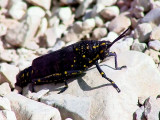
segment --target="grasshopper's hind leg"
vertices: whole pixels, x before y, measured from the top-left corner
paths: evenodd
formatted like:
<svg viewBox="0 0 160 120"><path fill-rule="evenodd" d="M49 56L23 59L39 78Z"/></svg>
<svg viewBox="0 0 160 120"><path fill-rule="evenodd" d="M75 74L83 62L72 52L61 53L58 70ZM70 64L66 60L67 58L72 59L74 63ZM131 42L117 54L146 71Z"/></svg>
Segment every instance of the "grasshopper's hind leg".
<svg viewBox="0 0 160 120"><path fill-rule="evenodd" d="M67 84L66 80L64 80L65 87L62 88L60 92L58 92L58 94L63 93L68 87L68 82Z"/></svg>

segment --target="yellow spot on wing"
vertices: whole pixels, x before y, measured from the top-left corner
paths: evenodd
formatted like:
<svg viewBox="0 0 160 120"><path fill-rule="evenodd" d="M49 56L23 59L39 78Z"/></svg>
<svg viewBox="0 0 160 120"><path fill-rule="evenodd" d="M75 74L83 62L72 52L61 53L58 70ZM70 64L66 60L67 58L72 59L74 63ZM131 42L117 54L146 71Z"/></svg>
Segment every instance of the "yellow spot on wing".
<svg viewBox="0 0 160 120"><path fill-rule="evenodd" d="M38 79L38 83L39 82L42 80Z"/></svg>
<svg viewBox="0 0 160 120"><path fill-rule="evenodd" d="M29 72L27 72L27 76L29 76Z"/></svg>
<svg viewBox="0 0 160 120"><path fill-rule="evenodd" d="M74 60L74 64L76 61L77 60Z"/></svg>
<svg viewBox="0 0 160 120"><path fill-rule="evenodd" d="M105 41L104 43L100 44L102 45L106 45Z"/></svg>
<svg viewBox="0 0 160 120"><path fill-rule="evenodd" d="M86 67L86 65L83 66Z"/></svg>
<svg viewBox="0 0 160 120"><path fill-rule="evenodd" d="M24 76L24 74L22 74L21 78L25 77Z"/></svg>
<svg viewBox="0 0 160 120"><path fill-rule="evenodd" d="M76 52L77 51L80 49L76 48Z"/></svg>
<svg viewBox="0 0 160 120"><path fill-rule="evenodd" d="M101 72L101 75L105 74L103 73L105 72Z"/></svg>
<svg viewBox="0 0 160 120"><path fill-rule="evenodd" d="M89 63L92 63L92 60L90 60Z"/></svg>
<svg viewBox="0 0 160 120"><path fill-rule="evenodd" d="M71 65L72 68L74 65Z"/></svg>
<svg viewBox="0 0 160 120"><path fill-rule="evenodd" d="M87 46L86 49L89 49L89 46Z"/></svg>
<svg viewBox="0 0 160 120"><path fill-rule="evenodd" d="M87 56L84 55L81 57L85 58Z"/></svg>
<svg viewBox="0 0 160 120"><path fill-rule="evenodd" d="M93 46L93 48L96 48L96 46Z"/></svg>
<svg viewBox="0 0 160 120"><path fill-rule="evenodd" d="M31 73L32 75L34 71L32 69Z"/></svg>
<svg viewBox="0 0 160 120"><path fill-rule="evenodd" d="M100 53L103 53L105 51L101 50Z"/></svg>
<svg viewBox="0 0 160 120"><path fill-rule="evenodd" d="M66 74L67 74L67 71L63 72Z"/></svg>

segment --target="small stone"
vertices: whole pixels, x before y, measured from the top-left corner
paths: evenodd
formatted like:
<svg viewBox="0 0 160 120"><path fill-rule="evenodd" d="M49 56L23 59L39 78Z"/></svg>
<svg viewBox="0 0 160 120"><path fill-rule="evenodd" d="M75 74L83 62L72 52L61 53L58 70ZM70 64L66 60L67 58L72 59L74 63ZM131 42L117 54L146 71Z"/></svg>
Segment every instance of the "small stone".
<svg viewBox="0 0 160 120"><path fill-rule="evenodd" d="M109 25L109 30L112 31L113 31L119 34L123 31L127 29L131 24L131 20L127 17L123 15L120 15L118 16L111 21Z"/></svg>
<svg viewBox="0 0 160 120"><path fill-rule="evenodd" d="M105 7L103 4L96 4L91 11L91 17L93 18L99 14Z"/></svg>
<svg viewBox="0 0 160 120"><path fill-rule="evenodd" d="M146 54L152 57L152 58L157 65L160 61L159 59L160 53L159 52L152 49L148 49L150 50L146 50L145 53Z"/></svg>
<svg viewBox="0 0 160 120"><path fill-rule="evenodd" d="M78 34L80 34L82 31L82 22L80 21L78 21L74 23L73 26L73 31Z"/></svg>
<svg viewBox="0 0 160 120"><path fill-rule="evenodd" d="M82 25L83 30L92 30L95 26L95 21L92 17L91 19L88 19L83 22Z"/></svg>
<svg viewBox="0 0 160 120"><path fill-rule="evenodd" d="M51 0L27 0L28 2L34 5L39 6L47 10L49 10L51 5Z"/></svg>
<svg viewBox="0 0 160 120"><path fill-rule="evenodd" d="M6 26L2 23L0 23L0 37L5 35L7 32L7 26Z"/></svg>
<svg viewBox="0 0 160 120"><path fill-rule="evenodd" d="M16 75L18 74L19 70L16 66L5 63L1 63L0 66L0 74L1 80L0 78L0 83L7 82L9 83L11 88L14 88L15 87L16 79Z"/></svg>
<svg viewBox="0 0 160 120"><path fill-rule="evenodd" d="M132 50L143 52L145 51L147 47L146 43L144 43L134 42L131 47Z"/></svg>
<svg viewBox="0 0 160 120"><path fill-rule="evenodd" d="M153 49L157 51L160 51L160 41L158 40L153 40L155 41L150 41L148 44L149 48Z"/></svg>
<svg viewBox="0 0 160 120"><path fill-rule="evenodd" d="M61 3L65 5L72 5L80 3L78 2L82 0L60 0Z"/></svg>
<svg viewBox="0 0 160 120"><path fill-rule="evenodd" d="M145 120L143 113L144 115L144 106L141 106L140 108L136 110L136 111L133 115L133 120Z"/></svg>
<svg viewBox="0 0 160 120"><path fill-rule="evenodd" d="M0 7L2 8L6 8L8 4L9 0L0 0Z"/></svg>
<svg viewBox="0 0 160 120"><path fill-rule="evenodd" d="M0 110L11 110L10 101L5 97L0 97Z"/></svg>
<svg viewBox="0 0 160 120"><path fill-rule="evenodd" d="M118 7L116 6L110 6L112 7L107 7L100 12L100 15L107 20L111 20L117 16L118 16L120 12Z"/></svg>
<svg viewBox="0 0 160 120"><path fill-rule="evenodd" d="M98 4L103 4L105 6L110 6L114 5L117 1L118 0L98 0L97 3Z"/></svg>
<svg viewBox="0 0 160 120"><path fill-rule="evenodd" d="M149 37L151 33L152 29L151 25L148 23L141 23L143 24L139 24L135 30L135 32L134 37L138 39L139 39L140 42L148 42L149 41Z"/></svg>
<svg viewBox="0 0 160 120"><path fill-rule="evenodd" d="M160 104L160 102L157 101L155 97L150 97L145 101L145 105L143 106L145 106L144 115L147 120L158 120L159 118Z"/></svg>
<svg viewBox="0 0 160 120"><path fill-rule="evenodd" d="M98 16L95 17L95 22L97 27L102 27L104 23L102 19L103 18L101 18Z"/></svg>
<svg viewBox="0 0 160 120"><path fill-rule="evenodd" d="M69 8L71 7L62 7L59 9L59 13L57 14L59 14L59 18L63 21L67 21L71 19L72 13L71 9Z"/></svg>
<svg viewBox="0 0 160 120"><path fill-rule="evenodd" d="M39 101L38 100L50 91L48 90L50 89L44 89L37 92L37 93L33 95L31 99Z"/></svg>
<svg viewBox="0 0 160 120"><path fill-rule="evenodd" d="M155 27L151 33L150 35L150 39L153 40L160 40L160 33L159 35L160 31L160 26L156 27Z"/></svg>
<svg viewBox="0 0 160 120"><path fill-rule="evenodd" d="M107 36L107 37L100 39L103 40L113 42L118 36L118 34L114 32L109 32Z"/></svg>
<svg viewBox="0 0 160 120"><path fill-rule="evenodd" d="M152 28L159 25L160 23L159 18L160 20L160 13L159 15L160 11L160 8L157 8L153 9L147 13L144 17L144 18L141 19L141 23L150 23L152 27Z"/></svg>
<svg viewBox="0 0 160 120"><path fill-rule="evenodd" d="M58 40L56 44L55 44L53 48L50 49L50 52L56 51L56 50L60 49L65 46L65 42L61 40Z"/></svg>
<svg viewBox="0 0 160 120"><path fill-rule="evenodd" d="M4 82L6 83L2 83L0 86L0 96L3 96L11 92L11 90L9 84L10 83Z"/></svg>
<svg viewBox="0 0 160 120"><path fill-rule="evenodd" d="M92 38L97 40L107 35L107 29L105 28L98 28L94 29L94 30L92 34L93 34Z"/></svg>
<svg viewBox="0 0 160 120"><path fill-rule="evenodd" d="M18 2L14 2L14 5L13 3L9 10L9 14L10 14L12 18L19 20L24 16L27 10L27 4L25 2L21 1L16 1Z"/></svg>
<svg viewBox="0 0 160 120"><path fill-rule="evenodd" d="M76 11L75 16L77 18L78 18L85 14L86 10L89 6L94 0L84 0L80 5Z"/></svg>

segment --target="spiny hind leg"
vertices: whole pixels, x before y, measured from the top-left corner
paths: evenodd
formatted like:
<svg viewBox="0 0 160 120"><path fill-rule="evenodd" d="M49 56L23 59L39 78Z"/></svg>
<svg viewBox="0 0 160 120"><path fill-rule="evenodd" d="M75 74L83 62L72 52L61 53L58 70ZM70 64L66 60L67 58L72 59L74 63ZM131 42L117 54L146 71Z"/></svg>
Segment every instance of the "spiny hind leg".
<svg viewBox="0 0 160 120"><path fill-rule="evenodd" d="M99 72L102 76L103 77L109 81L117 91L118 92L120 92L121 91L117 85L116 85L114 81L113 81L109 78L108 78L100 67L98 63L98 62L97 60L95 64Z"/></svg>
<svg viewBox="0 0 160 120"><path fill-rule="evenodd" d="M117 54L114 52L109 52L108 56L114 56L115 58L115 69L117 70L121 70L122 68L126 68L128 66L124 66L118 67L117 58Z"/></svg>

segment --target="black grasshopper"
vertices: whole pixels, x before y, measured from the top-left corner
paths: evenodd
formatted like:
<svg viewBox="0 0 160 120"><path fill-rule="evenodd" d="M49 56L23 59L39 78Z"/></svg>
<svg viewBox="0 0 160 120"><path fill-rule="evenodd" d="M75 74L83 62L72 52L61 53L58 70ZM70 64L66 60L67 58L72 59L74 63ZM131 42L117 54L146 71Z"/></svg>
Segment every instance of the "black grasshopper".
<svg viewBox="0 0 160 120"><path fill-rule="evenodd" d="M110 48L115 42L119 40L126 35L126 33L129 29L128 27L128 29L124 31L121 35L112 42L106 41L97 41L93 40L89 41L81 41L51 53L44 55L33 60L32 65L29 67L20 72L17 76L17 80L16 85L22 87L26 86L28 83L32 83L32 85L42 84L49 83L59 83L64 82L65 86L59 93L61 93L65 91L68 87L67 80L71 78L73 78L80 74L95 64L99 72L102 76L103 77L109 81L118 92L120 92L120 90L116 84L111 79L107 77L100 67L98 61L99 59L102 60L107 57L112 56L116 57L115 58L115 68L116 70L120 70L127 66L118 67L117 62L117 57L116 53L110 52Z"/></svg>

